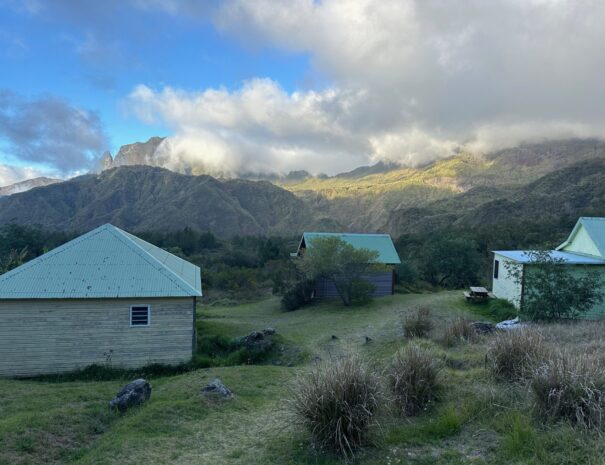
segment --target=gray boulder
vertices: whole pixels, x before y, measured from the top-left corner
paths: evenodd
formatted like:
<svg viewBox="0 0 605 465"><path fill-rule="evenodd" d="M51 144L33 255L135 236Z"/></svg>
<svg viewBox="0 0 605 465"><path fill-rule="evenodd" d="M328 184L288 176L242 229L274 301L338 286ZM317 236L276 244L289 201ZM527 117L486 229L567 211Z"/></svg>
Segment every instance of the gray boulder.
<svg viewBox="0 0 605 465"><path fill-rule="evenodd" d="M231 397L233 394L230 389L225 386L220 379L215 379L208 384L202 389L202 393L207 395L209 394L216 395L222 397Z"/></svg>
<svg viewBox="0 0 605 465"><path fill-rule="evenodd" d="M250 351L265 351L270 349L273 345L273 336L276 332L276 330L272 328L267 328L261 331L254 331L246 336L239 339L239 342Z"/></svg>
<svg viewBox="0 0 605 465"><path fill-rule="evenodd" d="M140 405L149 400L151 395L152 387L149 382L143 379L138 379L123 387L117 394L115 398L110 401L109 405L111 409L116 409L121 412L125 412L130 408L134 406Z"/></svg>

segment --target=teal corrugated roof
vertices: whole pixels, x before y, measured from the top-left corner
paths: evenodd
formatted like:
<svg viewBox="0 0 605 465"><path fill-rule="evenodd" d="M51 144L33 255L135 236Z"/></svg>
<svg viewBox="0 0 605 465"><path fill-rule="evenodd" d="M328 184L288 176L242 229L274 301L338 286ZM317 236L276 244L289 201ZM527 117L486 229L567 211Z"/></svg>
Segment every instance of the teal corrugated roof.
<svg viewBox="0 0 605 465"><path fill-rule="evenodd" d="M605 265L605 260L597 258L564 251L553 250L549 252L549 256L555 260L561 260L563 264L576 265ZM527 264L531 264L535 259L532 253L535 251L513 250L496 250L492 252L500 255L520 263Z"/></svg>
<svg viewBox="0 0 605 465"><path fill-rule="evenodd" d="M200 271L198 267L112 225L106 224L79 237L5 274L0 276L0 299L104 298L163 297L202 296Z"/></svg>
<svg viewBox="0 0 605 465"><path fill-rule="evenodd" d="M390 235L386 234L364 234L342 233L328 233L306 232L303 235L303 240L307 248L311 246L313 239L320 237L329 237L334 236L338 237L355 248L364 248L380 253L376 262L386 264L400 264L401 262Z"/></svg>
<svg viewBox="0 0 605 465"><path fill-rule="evenodd" d="M561 245L558 249L562 248L567 245L572 241L581 224L599 251L601 257L605 257L605 218L599 217L580 217L568 239L565 243Z"/></svg>

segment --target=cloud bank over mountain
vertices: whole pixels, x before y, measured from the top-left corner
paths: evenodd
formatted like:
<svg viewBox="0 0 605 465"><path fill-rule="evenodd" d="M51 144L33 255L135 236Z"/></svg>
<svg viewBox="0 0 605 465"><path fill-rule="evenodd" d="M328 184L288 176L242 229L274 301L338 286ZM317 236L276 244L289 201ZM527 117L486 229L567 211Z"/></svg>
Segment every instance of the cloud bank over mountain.
<svg viewBox="0 0 605 465"><path fill-rule="evenodd" d="M605 137L605 93L602 88L602 77L605 73L605 55L598 49L605 40L605 4L597 1L535 0L512 0L455 2L399 0L249 1L235 0L221 3L215 11L199 13L202 20L211 19L217 30L249 47L271 47L295 54L308 54L315 72L324 77L329 84L321 89L286 91L274 79L261 77L244 82L240 88L181 89L168 86L156 88L141 82L127 99L142 122L163 122L175 132L164 146L167 166L200 166L209 171L286 171L301 168L334 173L369 162L386 161L414 166L452 154L456 148L484 151L550 138ZM173 15L196 15L187 2L143 2L147 8L161 8Z"/></svg>
<svg viewBox="0 0 605 465"><path fill-rule="evenodd" d="M605 137L605 92L601 83L605 72L605 56L600 49L605 40L605 3L598 0L470 0L462 2L435 0L230 0L203 3L196 0L109 0L100 5L70 0L0 3L7 13L0 36L0 63L17 39L23 39L23 53L8 64L16 65L11 90L0 91L0 184L16 181L29 171L58 177L89 170L97 157L119 139L119 145L155 135L170 135L158 148L157 163L179 171L229 175L300 170L333 174L378 161L414 166L448 156L460 149L481 152L547 139ZM30 89L30 68L50 72L43 91ZM86 90L72 86L86 80Z"/></svg>

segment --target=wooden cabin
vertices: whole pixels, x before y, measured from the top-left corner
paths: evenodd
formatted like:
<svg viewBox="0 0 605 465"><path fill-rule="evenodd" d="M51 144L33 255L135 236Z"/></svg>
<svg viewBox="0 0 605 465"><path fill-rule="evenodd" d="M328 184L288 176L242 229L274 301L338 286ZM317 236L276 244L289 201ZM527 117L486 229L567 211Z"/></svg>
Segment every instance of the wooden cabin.
<svg viewBox="0 0 605 465"><path fill-rule="evenodd" d="M0 276L0 376L20 377L64 372L83 368L92 364L134 368L152 363L175 364L190 361L196 345L195 318L196 299L202 295L200 268L111 225L107 224L77 238L31 261Z"/></svg>
<svg viewBox="0 0 605 465"><path fill-rule="evenodd" d="M386 234L362 234L340 233L327 233L305 232L302 237L297 251L294 256L302 256L307 248L312 247L314 239L322 237L337 237L355 248L363 248L378 252L378 256L376 263L386 265L387 271L375 272L362 277L374 286L373 297L392 295L394 292L395 276L394 271L394 266L400 264L401 262L390 235ZM338 293L333 282L323 278L316 280L314 292L314 297L319 299L328 298L338 298Z"/></svg>

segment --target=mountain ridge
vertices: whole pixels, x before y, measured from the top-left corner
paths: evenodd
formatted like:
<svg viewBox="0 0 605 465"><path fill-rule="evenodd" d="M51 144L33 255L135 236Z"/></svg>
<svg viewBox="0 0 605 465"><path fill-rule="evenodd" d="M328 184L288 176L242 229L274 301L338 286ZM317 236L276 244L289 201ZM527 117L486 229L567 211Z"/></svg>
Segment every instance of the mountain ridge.
<svg viewBox="0 0 605 465"><path fill-rule="evenodd" d="M1 187L0 188L0 197L5 196L9 196L15 194L24 192L37 187L41 187L61 182L64 181L61 179L45 177L37 177L28 179L15 183Z"/></svg>
<svg viewBox="0 0 605 465"><path fill-rule="evenodd" d="M106 222L131 230L171 230L187 227L211 231L219 235L283 235L298 234L304 230L340 230L354 232L388 232L394 236L452 225L496 224L510 219L531 221L547 218L550 222L558 215L572 215L587 211L601 211L605 201L600 185L605 185L605 141L592 140L569 140L522 146L481 156L463 153L417 168L405 168L382 165L361 168L336 176L311 176L302 171L278 180L218 179L208 175L188 175L146 165L123 165L0 199L0 225L10 223L37 224L50 229L86 230ZM544 211L545 206L557 212L554 216Z"/></svg>

